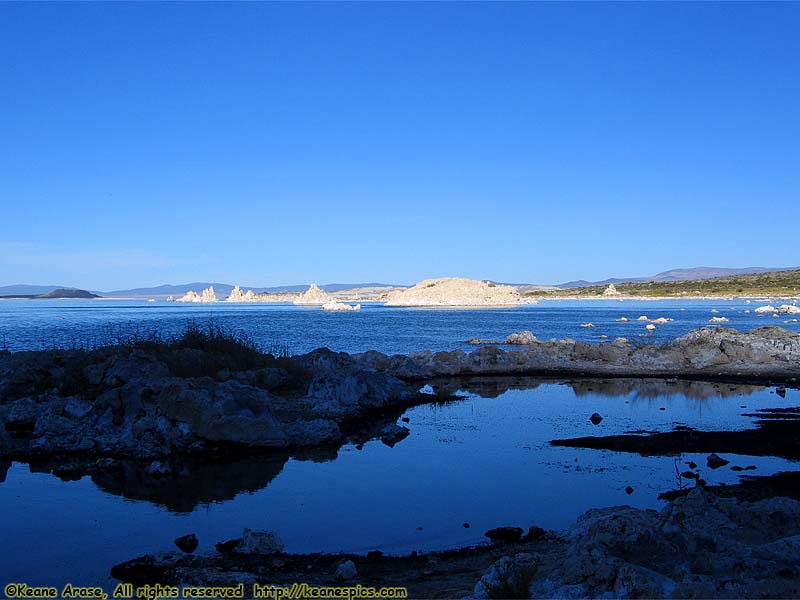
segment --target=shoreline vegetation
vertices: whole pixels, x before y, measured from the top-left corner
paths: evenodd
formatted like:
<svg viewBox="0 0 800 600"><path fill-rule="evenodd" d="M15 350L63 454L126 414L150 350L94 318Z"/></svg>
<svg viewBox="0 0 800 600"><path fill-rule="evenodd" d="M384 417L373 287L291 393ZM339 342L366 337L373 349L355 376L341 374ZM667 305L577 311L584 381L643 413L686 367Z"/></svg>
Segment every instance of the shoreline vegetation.
<svg viewBox="0 0 800 600"><path fill-rule="evenodd" d="M590 299L594 298L615 299L704 299L727 298L755 298L772 297L795 298L800 297L800 270L791 270L744 275L726 276L707 279L662 282L656 281L623 283L577 287L566 290L546 290L525 292L525 296L541 299Z"/></svg>
<svg viewBox="0 0 800 600"><path fill-rule="evenodd" d="M341 445L379 439L389 447L402 442L411 430L398 422L405 409L416 404L458 401L456 391L466 384L501 391L519 384L519 378L568 378L578 394L590 380L592 389L615 391L641 380L645 395L673 388L703 398L714 381L774 385L779 395L799 386L800 335L775 326L744 332L722 328L700 328L668 344L635 346L622 339L596 344L568 340L541 342L529 332L512 333L513 350L484 345L471 352L423 352L390 356L373 351L353 355L321 349L299 356L265 353L250 339L211 325L192 324L177 338L132 338L117 345L90 350L0 351L0 466L22 460L70 481L86 474L105 485L126 490L126 477L156 482L187 476L187 465L232 459L277 461L261 474L268 479L288 456L298 453L335 455ZM797 482L797 473L746 479L717 493L693 469L660 512L624 506L589 510L566 533L548 532L533 524L528 531L506 525L486 532L489 544L440 552L388 556L376 550L366 555L286 554L275 532L245 530L241 538L219 542L214 553L194 555L181 537L178 551L143 556L112 567L111 576L127 583L214 586L305 581L315 585L372 584L408 586L413 597L722 597L797 596L800 592L800 547L794 541L800 533L800 502L787 497ZM758 411L756 428L735 432L685 432L551 440L551 444L672 455L687 451L709 451L708 468L730 462L714 453L721 438L726 452L796 457L800 408Z"/></svg>

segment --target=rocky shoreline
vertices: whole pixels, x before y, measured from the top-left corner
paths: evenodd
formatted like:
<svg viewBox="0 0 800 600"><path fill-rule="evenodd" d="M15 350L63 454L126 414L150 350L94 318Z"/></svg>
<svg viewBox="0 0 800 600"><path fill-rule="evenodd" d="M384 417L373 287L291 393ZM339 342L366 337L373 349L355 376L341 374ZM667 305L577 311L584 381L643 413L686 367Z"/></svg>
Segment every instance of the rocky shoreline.
<svg viewBox="0 0 800 600"><path fill-rule="evenodd" d="M0 354L0 481L13 459L28 462L32 471L50 472L66 481L88 475L102 490L128 498L146 500L177 511L191 511L200 503L227 500L242 490L259 489L275 478L289 458L331 460L343 443L359 444L375 438L393 446L410 432L397 422L407 406L454 399L458 389L477 389L491 395L536 381L570 378L575 393L618 394L633 386L650 396L677 390L698 398L725 393L726 386L708 381L737 381L795 387L800 369L800 335L772 326L745 333L721 328L698 329L666 345L632 345L624 340L593 345L569 340L541 342L528 332L512 334L516 349L481 347L472 352L426 352L389 356L375 352L350 355L322 349L297 357L264 355L246 341L195 330L172 342L142 341L89 351L61 350ZM796 473L748 479L739 485L708 489L697 471L685 480L695 487L675 490L661 512L623 507L590 510L565 532L503 528L488 533L491 544L409 556L286 554L272 532L246 532L241 539L219 543L217 553L206 555L178 552L144 556L113 567L112 577L135 584L218 585L307 582L314 585L408 586L413 597L796 597L800 592L800 501L783 497L796 486ZM553 440L553 444L645 453L724 452L797 458L797 409L758 410L758 428L734 432L672 431L667 433ZM188 538L178 545L184 549L197 546Z"/></svg>
<svg viewBox="0 0 800 600"><path fill-rule="evenodd" d="M341 444L371 421L373 436L392 441L407 434L407 429L382 416L381 412L450 397L447 378L527 375L580 377L713 379L796 386L800 370L800 335L777 327L765 327L746 333L720 328L705 328L691 332L667 345L633 345L624 340L595 344L566 340L542 342L529 335L518 349L505 351L491 345L471 352L423 352L392 356L374 352L351 355L322 349L297 357L276 357L222 337L208 339L195 335L169 343L144 342L89 351L59 350L0 354L0 457L66 454L151 459L178 453L285 450ZM423 382L435 396L419 393Z"/></svg>
<svg viewBox="0 0 800 600"><path fill-rule="evenodd" d="M215 553L196 556L186 552L166 552L133 559L112 567L111 577L133 584L192 585L219 586L269 584L288 587L300 580L314 586L407 586L411 598L592 598L615 597L674 598L797 597L800 592L800 544L800 500L773 495L751 501L737 498L731 485L724 496L698 486L673 499L661 511L643 510L625 506L589 510L564 532L547 532L533 525L526 534L520 528L506 527L486 532L487 544L454 550L390 557L376 550L365 555L343 554L284 554L280 540L271 532L244 532L243 538L217 543Z"/></svg>

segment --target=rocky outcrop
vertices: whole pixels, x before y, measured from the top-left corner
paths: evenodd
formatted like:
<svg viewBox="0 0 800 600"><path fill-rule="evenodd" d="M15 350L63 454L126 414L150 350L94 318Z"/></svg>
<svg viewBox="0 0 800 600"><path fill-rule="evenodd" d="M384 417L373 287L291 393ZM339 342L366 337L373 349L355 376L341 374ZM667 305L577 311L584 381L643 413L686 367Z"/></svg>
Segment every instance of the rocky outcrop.
<svg viewBox="0 0 800 600"><path fill-rule="evenodd" d="M555 543L534 552L503 557L487 572L475 587L474 598L510 597L545 598L722 598L797 597L800 593L800 502L789 498L777 497L751 502L719 497L698 487L684 497L676 499L659 512L628 507L617 507L589 510ZM514 589L523 595L497 595L498 591Z"/></svg>
<svg viewBox="0 0 800 600"><path fill-rule="evenodd" d="M322 305L322 310L332 312L356 312L361 310L361 305L359 304L352 305L339 301L332 301Z"/></svg>
<svg viewBox="0 0 800 600"><path fill-rule="evenodd" d="M621 338L609 343L594 344L567 339L559 341L534 341L518 349L506 351L493 346L481 347L468 353L459 349L447 352L420 352L389 357L373 351L356 356L361 363L399 377L421 379L440 377L475 375L552 374L636 377L673 377L749 379L774 379L778 381L795 381L800 371L800 334L777 327L763 327L745 333L722 327L696 329L666 345L634 345Z"/></svg>
<svg viewBox="0 0 800 600"><path fill-rule="evenodd" d="M713 494L699 486L668 503L660 512L623 506L589 510L563 533L547 532L533 525L523 537L521 528L501 527L485 532L493 543L426 554L414 552L407 556L385 555L378 551L366 554L247 554L239 551L245 537L216 544L216 553L195 555L175 552L146 555L114 566L111 576L136 585L167 583L171 585L229 585L242 582L249 588L255 582L291 582L302 580L316 586L374 584L407 586L410 598L460 598L470 594L476 598L796 598L800 593L800 501L774 495L750 500Z"/></svg>
<svg viewBox="0 0 800 600"><path fill-rule="evenodd" d="M227 446L246 448L277 449L313 446L343 440L344 426L376 409L405 406L423 401L418 385L410 386L403 380L432 380L457 376L552 375L616 377L678 377L704 379L766 380L796 384L800 363L800 335L774 326L745 333L717 327L695 330L667 345L633 345L621 338L609 343L592 344L570 340L540 342L530 333L520 336L521 348L507 351L489 345L472 351L426 352L389 356L376 352L351 355L320 350L302 356L280 359L228 342L223 350L213 346L159 345L107 348L94 351L55 351L0 353L0 456L80 453L154 458L175 452L195 452Z"/></svg>
<svg viewBox="0 0 800 600"><path fill-rule="evenodd" d="M240 286L236 285L231 291L231 292L225 301L228 302L235 302L239 303L248 302L252 302L256 301L256 294L251 290L246 291L248 292L243 292Z"/></svg>
<svg viewBox="0 0 800 600"><path fill-rule="evenodd" d="M303 356L281 359L255 353L237 359L233 351L227 354L195 348L156 347L132 348L119 347L91 352L73 351L0 353L0 456L31 456L61 453L80 453L98 456L145 458L234 447L242 449L278 449L306 447L339 442L345 437L345 426L375 410L421 401L417 391L394 377L362 367L348 355L319 350Z"/></svg>
<svg viewBox="0 0 800 600"><path fill-rule="evenodd" d="M389 293L384 304L391 306L483 306L487 307L498 306L509 306L537 302L524 299L515 287L488 282L461 278L444 278L440 279L428 279L420 282L410 288Z"/></svg>
<svg viewBox="0 0 800 600"><path fill-rule="evenodd" d="M316 283L312 283L308 289L293 300L293 304L304 305L324 305L335 301L332 296L320 288Z"/></svg>
<svg viewBox="0 0 800 600"><path fill-rule="evenodd" d="M605 290L603 292L603 296L607 296L605 297L612 296L618 296L622 295L620 293L613 284L609 284Z"/></svg>
<svg viewBox="0 0 800 600"><path fill-rule="evenodd" d="M212 285L202 291L200 295L192 290L187 291L185 295L174 301L180 302L203 303L216 303L217 299Z"/></svg>
<svg viewBox="0 0 800 600"><path fill-rule="evenodd" d="M792 305L787 305L785 304L780 306L777 310L778 313L783 314L791 314L796 315L800 314L800 306Z"/></svg>

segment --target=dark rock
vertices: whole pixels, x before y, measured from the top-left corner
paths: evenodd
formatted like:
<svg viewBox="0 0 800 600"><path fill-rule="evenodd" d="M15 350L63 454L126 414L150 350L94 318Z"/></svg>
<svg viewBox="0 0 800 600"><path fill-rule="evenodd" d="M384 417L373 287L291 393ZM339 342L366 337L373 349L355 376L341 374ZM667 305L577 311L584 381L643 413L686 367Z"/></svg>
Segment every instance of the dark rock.
<svg viewBox="0 0 800 600"><path fill-rule="evenodd" d="M218 552L222 554L228 554L234 551L241 543L241 538L240 538L230 540L216 543L215 547Z"/></svg>
<svg viewBox="0 0 800 600"><path fill-rule="evenodd" d="M380 438L383 443L390 447L394 447L399 442L406 438L411 433L408 428L394 424L388 425L381 431Z"/></svg>
<svg viewBox="0 0 800 600"><path fill-rule="evenodd" d="M696 473L692 471L685 471L680 474L680 476L689 479L698 479L699 475Z"/></svg>
<svg viewBox="0 0 800 600"><path fill-rule="evenodd" d="M782 398L786 398L786 388L783 386L781 386L776 389L776 393Z"/></svg>
<svg viewBox="0 0 800 600"><path fill-rule="evenodd" d="M601 421L602 422L603 418L599 413L595 412L590 416L590 420L594 425L598 425Z"/></svg>
<svg viewBox="0 0 800 600"><path fill-rule="evenodd" d="M464 522L463 525L464 528L470 528L471 526L468 522Z"/></svg>
<svg viewBox="0 0 800 600"><path fill-rule="evenodd" d="M381 560L384 556L383 552L379 550L374 550L368 552L366 556L367 560L374 562Z"/></svg>
<svg viewBox="0 0 800 600"><path fill-rule="evenodd" d="M538 540L542 538L547 534L546 530L538 526L531 526L528 531L522 539L525 542Z"/></svg>
<svg viewBox="0 0 800 600"><path fill-rule="evenodd" d="M716 469L729 464L730 461L722 458L716 454L712 452L707 458L707 465L709 468Z"/></svg>
<svg viewBox="0 0 800 600"><path fill-rule="evenodd" d="M494 543L517 543L521 541L523 532L522 528L506 526L508 527L502 527L491 529L485 532L484 536Z"/></svg>
<svg viewBox="0 0 800 600"><path fill-rule="evenodd" d="M193 533L179 537L174 540L175 545L181 550L186 553L192 553L196 550L199 545L198 537Z"/></svg>
<svg viewBox="0 0 800 600"><path fill-rule="evenodd" d="M630 495L634 492L634 488L630 487L632 486L627 486L625 489L626 494Z"/></svg>

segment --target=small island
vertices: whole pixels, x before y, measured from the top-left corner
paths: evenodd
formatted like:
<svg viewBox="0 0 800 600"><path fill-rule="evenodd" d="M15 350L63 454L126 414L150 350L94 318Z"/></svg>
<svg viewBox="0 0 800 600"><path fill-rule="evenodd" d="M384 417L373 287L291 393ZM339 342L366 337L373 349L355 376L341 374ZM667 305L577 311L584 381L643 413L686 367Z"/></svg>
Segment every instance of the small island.
<svg viewBox="0 0 800 600"><path fill-rule="evenodd" d="M97 299L103 297L85 290L68 288L60 288L49 292L41 294L23 295L16 295L0 296L0 299L6 299L10 300L19 299L32 299L36 300L61 299Z"/></svg>

